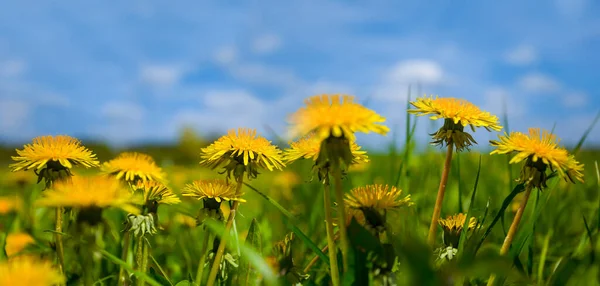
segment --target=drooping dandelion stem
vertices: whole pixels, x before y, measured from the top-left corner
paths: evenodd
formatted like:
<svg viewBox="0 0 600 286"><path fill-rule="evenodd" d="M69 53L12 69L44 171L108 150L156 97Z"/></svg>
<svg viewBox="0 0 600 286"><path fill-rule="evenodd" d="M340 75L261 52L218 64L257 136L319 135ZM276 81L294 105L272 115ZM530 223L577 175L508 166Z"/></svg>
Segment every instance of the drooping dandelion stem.
<svg viewBox="0 0 600 286"><path fill-rule="evenodd" d="M528 201L530 195L533 188L533 184L526 184L526 187L524 197L517 211L509 229L506 236L500 251L500 255L506 255L509 250L513 240L516 234L520 220L521 220ZM488 281L488 286L494 285L495 279L495 275L492 275Z"/></svg>
<svg viewBox="0 0 600 286"><path fill-rule="evenodd" d="M234 201L232 206L225 226L225 230L222 236L210 270L207 282L207 286L214 286L218 272L221 260L224 254L225 248L229 235L229 233L233 225L233 222L239 205L239 201ZM236 194L240 195L243 184L243 173L236 177L237 179Z"/></svg>
<svg viewBox="0 0 600 286"><path fill-rule="evenodd" d="M196 275L195 284L199 286L203 284L201 284L204 268L204 266L206 258L206 252L209 244L210 238L210 234L208 231L204 233L204 237L201 246L200 257Z"/></svg>
<svg viewBox="0 0 600 286"><path fill-rule="evenodd" d="M428 235L428 242L431 247L435 244L437 228L438 228L438 222L441 212L445 192L450 170L454 144L450 141L447 145L447 151L440 182L436 200L433 213Z"/></svg>
<svg viewBox="0 0 600 286"><path fill-rule="evenodd" d="M127 262L128 258L130 245L131 243L131 236L130 231L126 231L124 234L123 239L122 260L126 262ZM122 286L125 285L125 281L127 280L125 267L121 266L120 269L119 273L119 277L118 286Z"/></svg>
<svg viewBox="0 0 600 286"><path fill-rule="evenodd" d="M340 242L342 252L343 264L343 269L345 273L348 268L348 256L349 246L346 227L345 222L346 221L345 206L344 196L342 184L342 173L339 164L333 164L333 173L335 185L335 195L337 203L339 224Z"/></svg>
<svg viewBox="0 0 600 286"><path fill-rule="evenodd" d="M333 286L340 286L339 270L337 262L337 249L335 244L334 237L332 218L332 214L331 193L329 182L325 182L324 187L324 207L326 222L326 228L328 248L328 252L330 260L330 272ZM345 220L339 220L338 225L345 224Z"/></svg>
<svg viewBox="0 0 600 286"><path fill-rule="evenodd" d="M55 237L56 251L59 263L59 269L61 273L65 273L64 270L64 248L62 238L62 234L63 216L64 208L62 207L57 207L55 211L56 216L55 217L55 232L56 230Z"/></svg>

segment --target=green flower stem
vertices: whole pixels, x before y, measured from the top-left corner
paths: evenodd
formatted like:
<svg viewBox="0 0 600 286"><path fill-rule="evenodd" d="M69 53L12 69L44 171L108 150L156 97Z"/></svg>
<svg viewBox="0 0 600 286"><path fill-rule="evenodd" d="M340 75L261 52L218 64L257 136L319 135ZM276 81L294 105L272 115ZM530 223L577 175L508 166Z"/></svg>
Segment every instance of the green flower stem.
<svg viewBox="0 0 600 286"><path fill-rule="evenodd" d="M137 270L142 273L146 274L147 270L148 262L148 244L145 239L144 235L140 234L138 237L137 244L137 251L136 255L137 265ZM140 286L146 285L144 280L143 277L138 277L137 281L137 285Z"/></svg>
<svg viewBox="0 0 600 286"><path fill-rule="evenodd" d="M438 224L439 219L440 215L447 183L451 166L451 162L453 153L453 148L454 144L451 142L447 144L447 151L446 156L439 187L435 204L431 222L428 235L428 241L429 245L433 247L435 243Z"/></svg>
<svg viewBox="0 0 600 286"><path fill-rule="evenodd" d="M129 253L130 243L131 239L131 235L130 231L126 231L123 237L123 239L122 260L127 262ZM125 285L126 280L127 280L125 268L121 266L120 268L118 282L118 286L122 286Z"/></svg>
<svg viewBox="0 0 600 286"><path fill-rule="evenodd" d="M343 264L343 269L346 273L348 269L348 264L349 244L347 235L346 224L345 225L346 220L345 207L344 194L342 186L342 178L341 180L342 172L340 167L338 164L334 164L333 170L333 174L335 183L335 194L337 203L338 211L338 224L340 236L340 243L342 252Z"/></svg>
<svg viewBox="0 0 600 286"><path fill-rule="evenodd" d="M57 207L55 211L55 231L56 231L55 235L56 253L58 258L59 264L59 269L61 273L65 274L64 267L65 263L64 254L64 248L63 244L62 235L63 227L62 229L63 221L63 217L64 207Z"/></svg>
<svg viewBox="0 0 600 286"><path fill-rule="evenodd" d="M209 275L207 282L207 286L214 286L216 281L216 276L217 276L221 260L224 254L225 248L229 235L229 233L233 225L233 222L239 205L239 201L234 201L231 209L225 226L225 230L222 236L216 253L214 259ZM243 173L237 176L236 194L240 195L243 184Z"/></svg>
<svg viewBox="0 0 600 286"><path fill-rule="evenodd" d="M528 200L534 185L530 183L526 184L524 197L517 211L509 229L502 246L500 251L500 255L506 255L508 252L515 236L521 219L525 210ZM490 286L494 285L495 279L495 275L491 275L488 281L487 285Z"/></svg>
<svg viewBox="0 0 600 286"><path fill-rule="evenodd" d="M207 251L210 239L210 232L206 231L204 235L203 241L201 247L200 256L195 282L194 280L195 284L196 285L200 286L201 284L203 274Z"/></svg>
<svg viewBox="0 0 600 286"><path fill-rule="evenodd" d="M326 222L327 240L328 246L328 250L330 261L330 271L332 282L334 286L339 286L340 284L339 270L337 260L337 249L335 244L332 219L331 192L329 183L325 183L324 188L324 207ZM338 225L345 224L345 221L338 221ZM316 262L316 258L312 260ZM312 265L310 263L307 268Z"/></svg>

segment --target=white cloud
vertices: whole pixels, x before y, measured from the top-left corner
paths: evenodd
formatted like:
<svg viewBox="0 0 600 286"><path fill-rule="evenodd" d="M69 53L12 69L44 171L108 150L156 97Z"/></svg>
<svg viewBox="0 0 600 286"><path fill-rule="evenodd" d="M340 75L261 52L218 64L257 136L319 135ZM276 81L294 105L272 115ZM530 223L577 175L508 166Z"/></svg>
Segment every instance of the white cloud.
<svg viewBox="0 0 600 286"><path fill-rule="evenodd" d="M406 83L437 84L441 82L444 74L442 67L436 62L431 60L414 59L401 62L397 64L393 67L388 75L388 78L393 81L402 82Z"/></svg>
<svg viewBox="0 0 600 286"><path fill-rule="evenodd" d="M214 90L206 92L203 98L203 102L208 109L217 111L225 114L233 112L234 113L245 113L249 111L260 114L265 107L263 102L245 90Z"/></svg>
<svg viewBox="0 0 600 286"><path fill-rule="evenodd" d="M140 122L144 119L145 112L142 106L131 102L119 102L113 101L109 102L102 106L101 111L101 115L107 119L111 121L116 121L123 124L127 123L136 122Z"/></svg>
<svg viewBox="0 0 600 286"><path fill-rule="evenodd" d="M0 98L0 128L4 135L10 135L16 137L20 137L24 136L23 132L30 127L29 123L29 119L32 112L32 107L25 101L13 99L4 99Z"/></svg>
<svg viewBox="0 0 600 286"><path fill-rule="evenodd" d="M388 70L386 75L383 76L384 80L375 87L374 92L375 98L397 102L405 102L408 95L409 86L414 93L416 85L423 85L429 87L448 83L448 78L440 64L434 60L414 59L398 62L392 68Z"/></svg>
<svg viewBox="0 0 600 286"><path fill-rule="evenodd" d="M555 0L555 5L558 12L562 15L568 18L580 18L586 11L589 1L585 0Z"/></svg>
<svg viewBox="0 0 600 286"><path fill-rule="evenodd" d="M227 46L219 48L216 52L215 51L214 58L218 63L226 65L234 63L236 61L238 54L238 52L236 48L232 46Z"/></svg>
<svg viewBox="0 0 600 286"><path fill-rule="evenodd" d="M233 128L244 127L261 129L262 125L271 120L278 120L274 112L267 112L267 103L255 96L247 90L237 89L231 90L210 90L202 93L201 104L198 108L187 107L177 111L171 120L167 125L165 132L175 134L184 126L191 126L196 128L204 133L221 132ZM278 109L274 106L270 106L272 110Z"/></svg>
<svg viewBox="0 0 600 286"><path fill-rule="evenodd" d="M571 92L566 94L565 94L563 98L563 104L567 107L575 108L577 107L581 107L586 105L588 101L588 97L586 93L580 92Z"/></svg>
<svg viewBox="0 0 600 286"><path fill-rule="evenodd" d="M522 77L519 81L519 86L526 91L536 93L551 93L559 91L561 87L560 83L552 77L539 73L531 73Z"/></svg>
<svg viewBox="0 0 600 286"><path fill-rule="evenodd" d="M258 37L253 41L252 46L253 51L260 54L264 54L271 53L277 50L281 45L281 39L277 35L271 34L265 34Z"/></svg>
<svg viewBox="0 0 600 286"><path fill-rule="evenodd" d="M183 75L185 71L182 67L173 65L143 65L140 69L140 79L144 82L151 85L158 86L166 86L164 87L172 86L177 83Z"/></svg>
<svg viewBox="0 0 600 286"><path fill-rule="evenodd" d="M303 84L302 80L297 77L294 73L288 70L257 63L242 63L233 66L229 69L233 76L241 80L256 84L268 85L289 88L296 87Z"/></svg>
<svg viewBox="0 0 600 286"><path fill-rule="evenodd" d="M509 119L515 119L524 115L526 107L524 106L522 102L517 102L514 98L512 93L508 89L501 87L491 87L484 91L483 95L484 99L483 109L501 118L505 111ZM500 120L504 120L502 117Z"/></svg>
<svg viewBox="0 0 600 286"><path fill-rule="evenodd" d="M534 63L538 58L537 52L533 46L529 45L521 45L506 53L505 59L509 64L516 65L528 65Z"/></svg>
<svg viewBox="0 0 600 286"><path fill-rule="evenodd" d="M0 77L16 77L21 75L26 71L27 67L26 63L22 61L18 60L9 60L4 62L0 62Z"/></svg>
<svg viewBox="0 0 600 286"><path fill-rule="evenodd" d="M60 94L49 92L47 92L42 95L38 97L36 103L42 105L46 106L61 107L67 107L71 106L71 100L65 96Z"/></svg>

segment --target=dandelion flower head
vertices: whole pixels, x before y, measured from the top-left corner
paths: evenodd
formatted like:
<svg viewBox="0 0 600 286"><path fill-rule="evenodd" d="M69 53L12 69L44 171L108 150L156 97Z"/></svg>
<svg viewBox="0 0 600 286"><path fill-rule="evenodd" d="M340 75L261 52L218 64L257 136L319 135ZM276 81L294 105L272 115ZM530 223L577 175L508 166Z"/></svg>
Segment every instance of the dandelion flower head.
<svg viewBox="0 0 600 286"><path fill-rule="evenodd" d="M461 124L463 127L469 125L473 131L477 127L483 127L490 132L492 130L499 131L503 128L499 124L497 116L493 115L488 112L480 110L477 106L463 99L449 98L439 98L436 96L435 98L431 97L421 97L410 103L416 109L410 109L408 112L419 116L430 115L432 120L440 119L440 118L452 120L454 124Z"/></svg>
<svg viewBox="0 0 600 286"><path fill-rule="evenodd" d="M63 168L70 169L75 165L81 165L85 167L97 167L99 164L95 154L81 145L80 141L72 137L65 135L60 135L56 136L42 136L34 138L32 144L26 144L22 150L16 149L18 156L12 156L12 159L17 162L9 165L13 172L16 171L34 169L38 171L48 167L55 168Z"/></svg>
<svg viewBox="0 0 600 286"><path fill-rule="evenodd" d="M220 203L220 202L225 201L236 201L245 202L241 195L236 193L236 185L230 184L225 180L219 179L211 179L209 180L196 180L191 183L186 185L182 193L182 196L192 197L198 199L213 199Z"/></svg>
<svg viewBox="0 0 600 286"><path fill-rule="evenodd" d="M305 100L306 106L301 108L291 115L289 120L292 125L291 134L294 137L301 137L315 131L318 142L322 141L331 136L336 137L344 137L352 141L355 137L354 133L359 132L368 133L373 132L384 135L389 132L389 128L380 124L385 121L385 118L373 111L354 101L354 96L334 94L336 95L323 94L323 95L312 96Z"/></svg>
<svg viewBox="0 0 600 286"><path fill-rule="evenodd" d="M139 214L139 209L134 205L141 204L141 200L137 199L127 186L120 182L110 177L104 176L93 176L89 177L75 176L69 180L60 181L52 185L51 189L44 191L43 197L38 200L38 205L53 207L70 207L82 209L89 208L98 208L102 209L110 207L114 207L119 208L130 213Z"/></svg>
<svg viewBox="0 0 600 286"><path fill-rule="evenodd" d="M411 200L409 195L401 199L402 190L395 188L397 187L378 184L373 184L362 187L358 187L351 190L350 194L347 194L345 200L348 207L357 209L368 208L372 208L378 210L386 210L400 207L401 206L411 206L414 204Z"/></svg>
<svg viewBox="0 0 600 286"><path fill-rule="evenodd" d="M6 240L5 251L7 256L10 257L22 251L29 245L35 243L34 238L30 235L26 233L19 232L17 233L11 233L7 235Z"/></svg>
<svg viewBox="0 0 600 286"><path fill-rule="evenodd" d="M134 187L134 189L143 192L144 200L146 202L155 202L159 204L167 204L171 205L180 203L180 200L168 187L161 183L156 181L139 181Z"/></svg>
<svg viewBox="0 0 600 286"><path fill-rule="evenodd" d="M0 285L16 285L39 286L61 285L65 283L65 277L61 275L58 269L54 268L51 262L41 260L28 256L18 256L6 261L0 262Z"/></svg>
<svg viewBox="0 0 600 286"><path fill-rule="evenodd" d="M120 154L115 158L103 164L101 170L105 173L113 175L118 179L122 179L128 182L134 183L138 180L145 181L158 181L163 182L165 178L165 175L160 167L157 165L152 157L146 154L134 152L125 152Z"/></svg>
<svg viewBox="0 0 600 286"><path fill-rule="evenodd" d="M577 181L583 182L583 169L584 165L578 162L573 155L570 155L567 150L558 145L559 139L553 134L545 130L542 131L538 128L529 128L529 134L525 134L520 132L512 132L509 134L499 135L499 141L490 141L491 145L497 148L490 153L493 154L499 154L516 153L509 162L512 163L517 163L526 159L535 164L543 163L542 170L546 168L544 166L548 166L552 170L556 170L561 177L572 182Z"/></svg>
<svg viewBox="0 0 600 286"><path fill-rule="evenodd" d="M301 158L307 159L311 159L317 161L320 154L321 142L314 132L294 142L290 142L290 148L284 151L283 160L288 164L293 162ZM350 150L352 154L353 158L353 164L370 162L366 154L367 152L361 149L360 145L357 145L355 141L350 141Z"/></svg>
<svg viewBox="0 0 600 286"><path fill-rule="evenodd" d="M227 135L221 137L207 147L201 149L201 156L202 160L200 164L205 165L211 168L216 168L223 165L229 172L234 171L240 165L244 166L246 171L254 176L257 174L256 168L259 167L271 171L275 169L281 170L284 166L281 156L281 151L269 141L263 137L257 136L256 129L240 128L237 131L233 130L228 131Z"/></svg>

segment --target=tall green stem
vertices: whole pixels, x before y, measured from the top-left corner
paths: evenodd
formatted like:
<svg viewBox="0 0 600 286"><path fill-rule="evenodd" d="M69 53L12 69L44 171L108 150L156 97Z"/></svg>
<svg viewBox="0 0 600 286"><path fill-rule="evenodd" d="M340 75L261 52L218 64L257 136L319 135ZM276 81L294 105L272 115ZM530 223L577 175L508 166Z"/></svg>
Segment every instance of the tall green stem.
<svg viewBox="0 0 600 286"><path fill-rule="evenodd" d="M335 194L337 203L338 211L338 219L340 223L338 223L340 236L340 243L342 252L343 264L343 269L346 273L348 269L348 260L349 246L346 227L346 221L345 206L344 195L341 178L342 174L340 166L334 163L333 173L335 184Z"/></svg>
<svg viewBox="0 0 600 286"><path fill-rule="evenodd" d="M428 235L428 242L430 246L434 246L436 238L437 229L445 192L450 170L454 144L450 142L447 146L447 151L446 156L439 187L433 213Z"/></svg>
<svg viewBox="0 0 600 286"><path fill-rule="evenodd" d="M201 284L204 268L204 266L206 258L206 254L210 239L210 233L207 231L204 235L203 241L201 247L199 264L198 265L196 277L195 281L194 281L196 285L200 286Z"/></svg>
<svg viewBox="0 0 600 286"><path fill-rule="evenodd" d="M126 231L123 237L123 241L122 258L123 261L127 262L128 258L131 238L131 234L130 231ZM125 285L125 281L127 280L125 267L121 266L120 269L119 273L119 277L118 286L122 286Z"/></svg>
<svg viewBox="0 0 600 286"><path fill-rule="evenodd" d="M207 282L207 286L214 286L219 268L220 263L222 258L224 254L225 248L229 235L229 233L233 225L233 222L239 205L239 201L234 201L231 209L225 226L225 230L222 236L216 253L214 259L209 275ZM237 177L236 195L240 195L243 183L243 173Z"/></svg>
<svg viewBox="0 0 600 286"><path fill-rule="evenodd" d="M509 229L502 246L500 251L500 255L506 255L509 250L518 228L518 226L521 220L527 204L530 195L533 188L533 184L527 184L524 197L517 211ZM494 285L495 279L495 275L492 275L488 281L487 285L490 286Z"/></svg>
<svg viewBox="0 0 600 286"><path fill-rule="evenodd" d="M330 261L330 271L332 282L334 286L340 286L339 270L337 262L337 249L334 240L334 236L332 218L332 214L331 193L330 186L327 181L324 186L324 207L326 222L327 241L328 245L328 250ZM345 224L345 220L341 221L337 221L339 225Z"/></svg>
<svg viewBox="0 0 600 286"><path fill-rule="evenodd" d="M148 245L144 236L144 235L140 234L138 237L137 241L136 252L137 270L145 274L147 272L148 260ZM140 286L146 285L144 280L143 277L138 277L137 281L137 285Z"/></svg>
<svg viewBox="0 0 600 286"><path fill-rule="evenodd" d="M59 269L61 273L65 274L64 267L65 263L64 262L64 248L63 244L62 235L63 227L62 229L63 221L63 217L64 207L57 207L55 211L55 232L56 230L55 237L56 251L59 263Z"/></svg>

